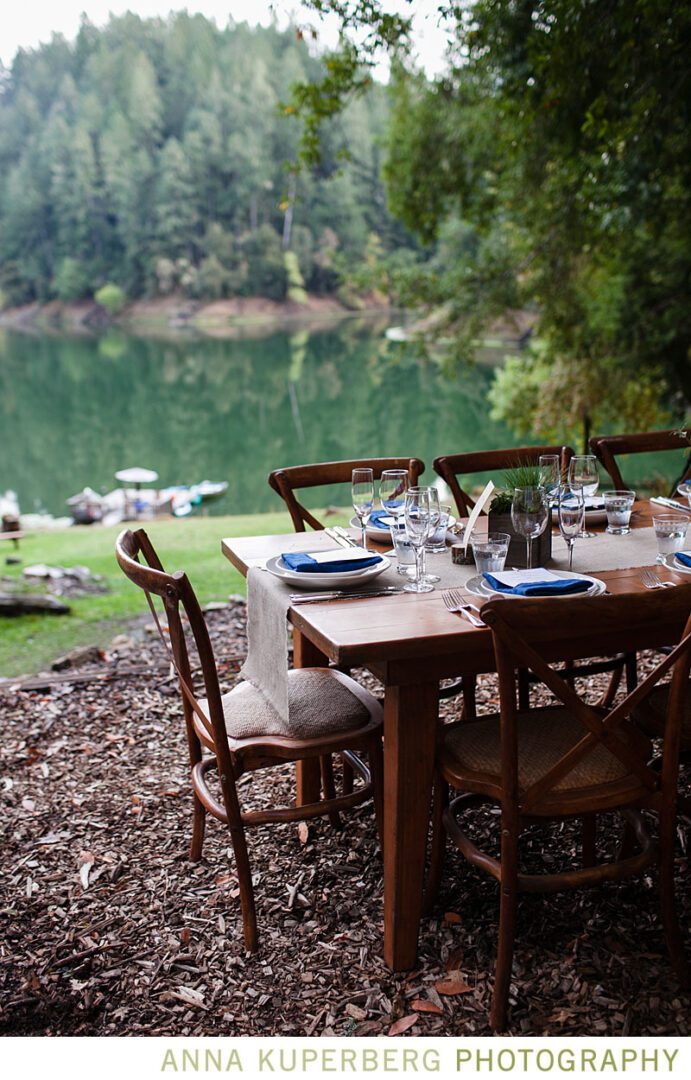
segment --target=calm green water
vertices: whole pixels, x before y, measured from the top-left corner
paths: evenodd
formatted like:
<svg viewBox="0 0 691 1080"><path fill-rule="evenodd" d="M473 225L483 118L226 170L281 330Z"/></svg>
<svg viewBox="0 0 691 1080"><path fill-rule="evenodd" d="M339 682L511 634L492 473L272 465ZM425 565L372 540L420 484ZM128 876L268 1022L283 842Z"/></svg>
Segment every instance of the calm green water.
<svg viewBox="0 0 691 1080"><path fill-rule="evenodd" d="M486 398L492 370L481 364L448 380L433 365L416 362L400 346L386 341L382 321L346 320L325 331L274 334L259 340L224 340L183 336L161 340L113 334L100 338L0 333L0 490L16 489L24 513L40 508L57 515L66 514L65 499L88 485L103 493L115 486L114 472L134 464L157 470L162 486L203 480L228 480L228 494L212 508L218 513L257 512L278 508L278 498L265 482L268 471L281 465L346 458L400 454L421 456L430 474L432 459L441 453L515 445L516 440L505 426L489 420Z"/></svg>

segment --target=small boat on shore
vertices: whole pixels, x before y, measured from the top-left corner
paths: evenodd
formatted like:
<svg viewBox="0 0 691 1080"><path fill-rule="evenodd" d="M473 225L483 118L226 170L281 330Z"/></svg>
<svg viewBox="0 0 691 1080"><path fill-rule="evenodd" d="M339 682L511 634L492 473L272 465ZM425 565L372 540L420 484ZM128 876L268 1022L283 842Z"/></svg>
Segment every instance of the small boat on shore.
<svg viewBox="0 0 691 1080"><path fill-rule="evenodd" d="M169 515L180 517L188 516L198 505L221 497L228 489L227 481L214 482L205 480L193 485L177 485L159 489L135 487L119 487L101 496L89 487L66 500L75 524L95 524L112 525L129 520L144 520Z"/></svg>

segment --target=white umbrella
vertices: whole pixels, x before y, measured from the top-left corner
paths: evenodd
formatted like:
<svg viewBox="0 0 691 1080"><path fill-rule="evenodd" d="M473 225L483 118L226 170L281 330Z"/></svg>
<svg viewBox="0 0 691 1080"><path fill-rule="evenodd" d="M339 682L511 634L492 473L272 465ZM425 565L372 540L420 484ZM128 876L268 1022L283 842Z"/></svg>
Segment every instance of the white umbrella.
<svg viewBox="0 0 691 1080"><path fill-rule="evenodd" d="M138 467L134 467L116 472L115 478L121 481L125 484L133 484L138 490L141 484L154 482L158 479L158 475L156 471Z"/></svg>

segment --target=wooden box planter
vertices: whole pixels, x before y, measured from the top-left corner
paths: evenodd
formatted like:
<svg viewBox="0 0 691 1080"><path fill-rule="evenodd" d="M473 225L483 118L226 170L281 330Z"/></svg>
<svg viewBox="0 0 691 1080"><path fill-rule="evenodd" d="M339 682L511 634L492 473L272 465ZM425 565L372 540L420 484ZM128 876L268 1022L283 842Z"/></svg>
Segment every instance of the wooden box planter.
<svg viewBox="0 0 691 1080"><path fill-rule="evenodd" d="M526 553L526 542L524 537L517 535L514 531L510 513L495 513L490 511L488 518L488 532L501 532L509 534L511 538L506 563L506 568L526 568L527 564ZM551 559L552 545L552 536L551 521L548 521L546 528L540 536L532 541L532 564L534 568L546 566Z"/></svg>

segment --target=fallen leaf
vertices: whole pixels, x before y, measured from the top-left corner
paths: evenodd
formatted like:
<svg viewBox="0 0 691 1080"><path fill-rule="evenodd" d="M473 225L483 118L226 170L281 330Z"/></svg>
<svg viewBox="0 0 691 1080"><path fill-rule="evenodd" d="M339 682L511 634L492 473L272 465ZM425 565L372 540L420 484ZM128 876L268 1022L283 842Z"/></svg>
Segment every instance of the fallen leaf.
<svg viewBox="0 0 691 1080"><path fill-rule="evenodd" d="M411 1008L418 1012L431 1013L438 1015L443 1015L443 1009L433 1002L426 999L416 999L411 1002Z"/></svg>
<svg viewBox="0 0 691 1080"><path fill-rule="evenodd" d="M440 995L447 996L454 996L472 992L473 988L463 981L455 979L441 980L435 983L435 989Z"/></svg>
<svg viewBox="0 0 691 1080"><path fill-rule="evenodd" d="M417 1021L419 1017L417 1013L413 1013L396 1021L392 1024L387 1033L390 1036L395 1036L401 1034L411 1028Z"/></svg>
<svg viewBox="0 0 691 1080"><path fill-rule="evenodd" d="M444 914L444 921L451 924L460 924L462 921L461 917L457 912L449 911Z"/></svg>

